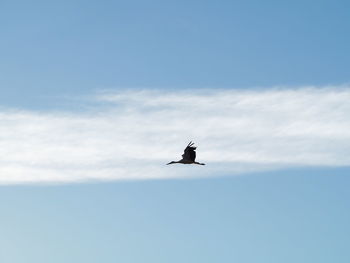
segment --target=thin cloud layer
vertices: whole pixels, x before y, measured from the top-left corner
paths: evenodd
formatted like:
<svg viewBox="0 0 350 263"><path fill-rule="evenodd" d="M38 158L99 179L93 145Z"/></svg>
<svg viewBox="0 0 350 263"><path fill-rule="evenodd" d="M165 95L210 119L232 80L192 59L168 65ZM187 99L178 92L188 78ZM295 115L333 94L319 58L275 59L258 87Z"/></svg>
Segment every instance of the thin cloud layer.
<svg viewBox="0 0 350 263"><path fill-rule="evenodd" d="M236 90L183 90L179 91L147 90L112 92L101 93L95 97L96 107L86 112L37 112L26 110L0 110L0 184L31 183L77 182L95 180L120 180L186 178L242 174L249 172L307 166L350 166L350 89L333 87L320 89L307 87L295 89ZM208 164L205 166L183 165L166 166L165 163L180 158L184 148L191 139L198 147L197 160Z"/></svg>

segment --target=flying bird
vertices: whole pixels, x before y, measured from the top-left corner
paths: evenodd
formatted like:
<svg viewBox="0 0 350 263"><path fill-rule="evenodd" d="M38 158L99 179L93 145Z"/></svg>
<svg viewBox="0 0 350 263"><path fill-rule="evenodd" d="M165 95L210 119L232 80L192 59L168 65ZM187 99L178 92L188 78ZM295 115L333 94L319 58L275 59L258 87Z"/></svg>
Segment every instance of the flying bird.
<svg viewBox="0 0 350 263"><path fill-rule="evenodd" d="M182 159L178 161L172 161L168 163L167 164L167 165L177 163L188 164L192 164L205 165L204 163L200 163L195 161L196 155L196 151L195 153L196 147L193 147L193 145L192 140L187 146L184 151L184 154L182 155Z"/></svg>

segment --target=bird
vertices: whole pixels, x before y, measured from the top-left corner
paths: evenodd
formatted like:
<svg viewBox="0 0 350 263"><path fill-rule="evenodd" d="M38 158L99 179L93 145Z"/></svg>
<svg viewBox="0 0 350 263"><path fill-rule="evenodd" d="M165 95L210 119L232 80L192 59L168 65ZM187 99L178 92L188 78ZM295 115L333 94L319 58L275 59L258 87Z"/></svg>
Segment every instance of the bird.
<svg viewBox="0 0 350 263"><path fill-rule="evenodd" d="M195 153L196 147L194 147L192 141L187 145L187 146L184 151L184 154L182 155L182 159L178 161L172 161L168 163L167 164L167 165L176 163L189 164L205 165L204 163L200 163L195 161L196 155L196 151Z"/></svg>

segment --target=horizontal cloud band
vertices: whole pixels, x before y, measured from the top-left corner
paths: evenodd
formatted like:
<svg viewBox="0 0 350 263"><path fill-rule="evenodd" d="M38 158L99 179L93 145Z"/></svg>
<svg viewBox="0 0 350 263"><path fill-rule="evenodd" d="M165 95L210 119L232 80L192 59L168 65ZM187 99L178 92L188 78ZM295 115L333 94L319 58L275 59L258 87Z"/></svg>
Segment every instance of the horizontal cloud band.
<svg viewBox="0 0 350 263"><path fill-rule="evenodd" d="M350 166L350 89L346 87L314 88L307 87L294 89L236 90L182 90L176 91L144 90L101 93L93 98L98 103L94 109L87 112L37 112L26 110L0 110L0 184L25 183L76 182L94 180L112 180L166 178L181 178L241 174L247 172L305 166ZM208 164L206 166L181 165L165 166L168 161L180 159L183 149L191 139L198 145L197 160Z"/></svg>

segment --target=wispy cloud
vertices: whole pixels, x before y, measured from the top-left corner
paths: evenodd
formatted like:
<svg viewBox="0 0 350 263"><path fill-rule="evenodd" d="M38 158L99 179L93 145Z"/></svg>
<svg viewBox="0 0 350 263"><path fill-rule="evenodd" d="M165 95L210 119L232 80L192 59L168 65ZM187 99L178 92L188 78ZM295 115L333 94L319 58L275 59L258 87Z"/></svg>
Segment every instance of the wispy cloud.
<svg viewBox="0 0 350 263"><path fill-rule="evenodd" d="M147 90L112 92L105 92L95 96L96 107L85 112L36 112L28 110L0 110L0 184L39 182L75 182L93 180L108 180L195 177L241 174L248 172L302 166L350 166L350 89L346 87L335 87L321 88L304 87L295 89L235 90L183 90L179 91ZM168 161L179 159L185 146L192 139L198 146L197 158L208 166L177 165L165 166Z"/></svg>

